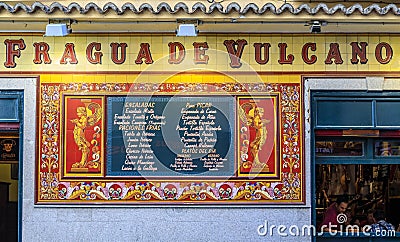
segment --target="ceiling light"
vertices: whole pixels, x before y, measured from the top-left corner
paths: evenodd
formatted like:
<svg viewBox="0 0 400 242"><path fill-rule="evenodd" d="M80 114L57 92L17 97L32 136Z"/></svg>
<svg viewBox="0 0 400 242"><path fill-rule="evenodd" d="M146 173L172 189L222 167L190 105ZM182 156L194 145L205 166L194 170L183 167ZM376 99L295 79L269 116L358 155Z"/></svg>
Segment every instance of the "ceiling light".
<svg viewBox="0 0 400 242"><path fill-rule="evenodd" d="M310 27L310 32L313 33L320 33L321 31L321 25L320 21L313 21Z"/></svg>
<svg viewBox="0 0 400 242"><path fill-rule="evenodd" d="M176 36L189 36L196 37L199 31L197 29L195 24L180 24L176 32Z"/></svg>
<svg viewBox="0 0 400 242"><path fill-rule="evenodd" d="M72 32L71 28L68 27L67 24L63 23L59 24L47 24L46 29L45 35L43 36L65 36L71 33Z"/></svg>
<svg viewBox="0 0 400 242"><path fill-rule="evenodd" d="M78 23L74 20L70 19L50 19L47 25L46 26L46 30L44 36L65 36L71 33L72 33L71 25L74 23Z"/></svg>

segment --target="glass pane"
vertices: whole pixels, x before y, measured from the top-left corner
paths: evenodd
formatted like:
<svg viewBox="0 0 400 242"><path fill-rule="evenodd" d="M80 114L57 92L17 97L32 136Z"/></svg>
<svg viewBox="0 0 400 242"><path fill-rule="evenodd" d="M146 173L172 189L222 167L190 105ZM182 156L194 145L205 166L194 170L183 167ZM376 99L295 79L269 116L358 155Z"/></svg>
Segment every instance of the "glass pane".
<svg viewBox="0 0 400 242"><path fill-rule="evenodd" d="M377 125L380 126L400 126L400 101L377 101L376 104L376 113Z"/></svg>
<svg viewBox="0 0 400 242"><path fill-rule="evenodd" d="M316 156L363 156L363 142L349 141L316 141Z"/></svg>
<svg viewBox="0 0 400 242"><path fill-rule="evenodd" d="M376 141L375 144L375 156L381 156L379 157L390 156L400 156L400 141Z"/></svg>
<svg viewBox="0 0 400 242"><path fill-rule="evenodd" d="M317 126L347 126L345 127L354 126L373 126L372 117L372 101L338 101L317 101Z"/></svg>
<svg viewBox="0 0 400 242"><path fill-rule="evenodd" d="M0 120L6 120L4 121L11 120L17 120L18 118L18 114L17 112L18 108L17 103L17 99L12 99L0 98Z"/></svg>

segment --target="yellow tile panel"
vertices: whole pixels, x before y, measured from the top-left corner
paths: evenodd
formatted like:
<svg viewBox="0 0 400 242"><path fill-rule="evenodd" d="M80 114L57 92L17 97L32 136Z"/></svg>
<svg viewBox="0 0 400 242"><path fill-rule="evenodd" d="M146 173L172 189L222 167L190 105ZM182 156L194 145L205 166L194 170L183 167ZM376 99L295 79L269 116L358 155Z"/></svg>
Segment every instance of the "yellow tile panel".
<svg viewBox="0 0 400 242"><path fill-rule="evenodd" d="M400 35L396 34L386 35L350 35L339 34L335 35L311 34L300 35L294 34L259 34L231 35L219 34L180 38L170 35L104 35L72 35L65 37L46 37L33 35L21 36L2 36L2 43L6 39L23 39L26 47L21 53L21 57L14 57L17 66L13 68L6 68L3 63L2 71L9 72L17 71L26 72L39 72L53 73L54 77L43 76L42 81L84 82L118 82L131 79L135 73L141 72L148 73L154 71L158 73L177 71L178 72L192 71L200 69L208 74L200 74L178 75L170 80L175 82L195 82L204 83L210 80L217 82L225 82L225 78L221 79L220 75L209 74L212 71L233 72L236 80L247 80L252 78L242 74L237 76L237 72L281 72L285 73L296 72L310 73L327 71L331 72L342 71L356 72L381 71L400 71L400 59L398 55L400 48ZM240 61L243 65L239 68L230 67L231 60L227 54L227 47L223 44L225 40L236 40L244 39L248 42L244 49ZM33 59L35 55L35 50L33 46L34 42L45 42L49 44L50 48L48 52L53 63L49 64L34 64ZM169 52L168 42L179 42L184 46L186 53L185 59L181 64L168 64ZM353 52L350 42L367 42L367 64L352 64L351 60ZM377 44L382 42L389 43L393 51L393 59L387 64L383 65L376 60L375 51ZM110 42L121 43L127 43L126 61L122 64L115 64L112 60ZM88 62L86 55L87 45L93 42L101 42L102 64L92 64ZM209 49L205 51L209 59L208 64L195 64L193 42L207 42ZM268 63L264 65L258 64L255 60L255 52L254 43L270 43ZM152 64L136 64L135 61L140 50L140 43L149 43L151 55L154 61ZM324 64L332 43L338 43L341 56L344 64ZM78 64L59 64L64 53L66 43L73 43ZM318 57L314 64L308 65L302 60L302 49L305 43L316 43L317 47L315 51L309 50L308 56L314 55ZM294 55L294 60L292 64L279 64L281 53L278 43L286 43L285 56ZM166 75L151 75L151 77L145 76L138 78L149 82L165 81ZM0 48L0 54L6 57L6 47ZM71 72L72 76L65 74L58 76L58 72L66 73ZM93 74L88 75L78 76L85 71ZM267 80L274 80L275 76L267 76ZM383 54L385 58L385 48Z"/></svg>

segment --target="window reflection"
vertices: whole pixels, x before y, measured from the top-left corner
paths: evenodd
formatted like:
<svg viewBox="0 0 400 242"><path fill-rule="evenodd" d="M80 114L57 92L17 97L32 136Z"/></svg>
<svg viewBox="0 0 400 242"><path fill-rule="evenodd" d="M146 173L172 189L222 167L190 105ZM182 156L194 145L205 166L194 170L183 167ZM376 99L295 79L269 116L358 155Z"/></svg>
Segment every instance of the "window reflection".
<svg viewBox="0 0 400 242"><path fill-rule="evenodd" d="M316 141L316 156L363 156L363 142L353 141Z"/></svg>
<svg viewBox="0 0 400 242"><path fill-rule="evenodd" d="M376 141L375 144L375 156L382 156L380 157L387 156L400 156L400 141Z"/></svg>

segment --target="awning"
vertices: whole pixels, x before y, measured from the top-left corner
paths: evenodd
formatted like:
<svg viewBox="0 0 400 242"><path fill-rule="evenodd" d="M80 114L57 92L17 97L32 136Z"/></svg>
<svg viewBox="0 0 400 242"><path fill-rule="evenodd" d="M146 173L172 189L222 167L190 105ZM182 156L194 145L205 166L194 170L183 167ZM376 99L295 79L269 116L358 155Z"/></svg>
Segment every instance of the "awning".
<svg viewBox="0 0 400 242"><path fill-rule="evenodd" d="M189 14L213 14L217 13L222 14L232 14L230 13L265 15L269 14L278 15L290 14L294 15L305 14L311 15L320 14L331 15L338 14L347 15L360 14L366 16L371 14L384 15L400 15L400 8L395 4L363 2L358 3L352 2L345 2L341 3L328 1L319 3L314 2L310 3L298 1L293 1L282 3L282 1L272 1L268 2L258 1L238 1L240 2L207 0L208 1L175 1L161 2L157 1L113 2L100 1L92 2L80 1L72 2L68 1L50 2L45 1L39 2L23 1L19 2L15 1L6 1L0 2L0 7L9 13L18 14L24 13L33 14L40 12L48 14L55 14L61 12L68 14L78 13L83 15L92 13L93 11L103 15L113 12L119 15L128 14L141 14L147 12L154 14L163 14L161 13L176 14L182 13Z"/></svg>

